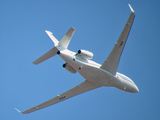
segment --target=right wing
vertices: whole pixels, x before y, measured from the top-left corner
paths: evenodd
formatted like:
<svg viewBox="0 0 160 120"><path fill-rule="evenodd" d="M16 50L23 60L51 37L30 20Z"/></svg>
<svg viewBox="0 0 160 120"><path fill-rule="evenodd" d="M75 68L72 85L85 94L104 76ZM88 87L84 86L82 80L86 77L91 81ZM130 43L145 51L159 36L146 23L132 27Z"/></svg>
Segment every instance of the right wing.
<svg viewBox="0 0 160 120"><path fill-rule="evenodd" d="M38 110L51 105L62 101L74 96L87 91L100 87L102 86L96 85L95 84L88 82L90 81L85 80L85 81L73 88L66 92L59 95L58 96L51 99L41 104L34 107L23 112L21 113L25 114Z"/></svg>
<svg viewBox="0 0 160 120"><path fill-rule="evenodd" d="M111 74L115 75L117 70L120 58L126 42L131 28L135 15L135 14L131 6L130 5L129 3L130 10L131 8L131 13L126 24L125 25L122 32L121 33L114 47L109 55L102 65L101 68L111 73Z"/></svg>

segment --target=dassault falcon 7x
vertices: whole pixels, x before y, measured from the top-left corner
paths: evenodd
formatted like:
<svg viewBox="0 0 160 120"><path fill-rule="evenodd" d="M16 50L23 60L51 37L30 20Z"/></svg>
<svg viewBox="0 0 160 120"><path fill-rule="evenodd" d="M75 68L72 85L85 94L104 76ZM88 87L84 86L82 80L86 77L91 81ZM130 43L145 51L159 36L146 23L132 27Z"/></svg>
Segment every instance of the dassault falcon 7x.
<svg viewBox="0 0 160 120"><path fill-rule="evenodd" d="M71 27L60 41L57 40L50 31L45 31L54 43L55 47L54 47L46 53L36 60L33 63L37 65L38 64L58 54L66 63L62 65L64 68L71 73L75 73L77 72L85 78L85 81L81 83L73 88L49 100L45 102L27 110L20 113L26 114L43 108L59 102L65 100L74 96L88 91L97 88L104 86L111 87L115 87L121 90L128 92L135 93L139 92L139 90L135 83L128 77L122 74L117 72L117 70L120 58L128 36L135 16L135 13L129 3L129 5L131 12L131 13L120 35L111 52L102 65L99 64L91 60L94 54L90 52L85 50L80 50L79 49L77 53L71 51L67 49L71 39L75 31L75 29ZM20 111L16 109L16 110L20 112Z"/></svg>

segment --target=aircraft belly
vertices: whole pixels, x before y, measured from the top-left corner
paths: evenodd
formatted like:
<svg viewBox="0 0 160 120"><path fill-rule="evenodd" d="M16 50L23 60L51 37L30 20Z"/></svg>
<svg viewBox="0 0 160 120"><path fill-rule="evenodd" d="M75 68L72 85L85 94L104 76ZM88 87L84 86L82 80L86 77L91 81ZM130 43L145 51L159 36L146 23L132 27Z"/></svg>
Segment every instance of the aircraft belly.
<svg viewBox="0 0 160 120"><path fill-rule="evenodd" d="M116 78L108 72L96 66L92 65L88 63L75 58L76 57L72 55L67 53L66 55L65 51L63 51L62 53L61 51L60 57L66 61L66 63L70 64L73 68L77 71L87 80L95 84L98 84L102 86L112 86L111 84L112 82L110 81Z"/></svg>
<svg viewBox="0 0 160 120"><path fill-rule="evenodd" d="M99 68L93 67L94 66L83 65L81 69L77 71L85 78L85 79L93 83L98 84L104 86L111 86L109 84L112 79L112 76L108 74L108 73L104 71Z"/></svg>

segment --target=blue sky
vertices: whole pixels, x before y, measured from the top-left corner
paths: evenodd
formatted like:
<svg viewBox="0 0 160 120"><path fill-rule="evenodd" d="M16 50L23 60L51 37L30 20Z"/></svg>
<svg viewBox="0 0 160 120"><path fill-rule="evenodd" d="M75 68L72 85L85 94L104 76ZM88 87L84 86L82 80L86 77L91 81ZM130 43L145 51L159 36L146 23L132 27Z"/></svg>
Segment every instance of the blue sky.
<svg viewBox="0 0 160 120"><path fill-rule="evenodd" d="M1 105L0 110L0 120L8 120L12 119L17 120L60 120L64 119L71 120L124 120L156 120L160 119L159 111L160 105L159 103L160 99L159 90L160 92L159 68L160 50L159 46L160 42L160 21L159 13L160 9L158 0L140 0L142 1L134 0L105 0L101 1L93 0L81 0L83 1L65 0L58 1L50 0L22 0L6 0L0 2L0 57L1 55L0 64L0 92L1 97L0 101ZM118 69L118 72L125 74L135 82L139 88L140 92L135 94L122 91L115 88L110 88L104 87L96 89L43 109L26 115L21 114L14 110L15 107L23 111L52 98L70 89L84 81L84 79L78 73L72 74L63 69L61 65L65 63L58 55L38 65L31 64L32 62L49 50L55 45L52 42L45 32L45 30L52 31L54 35L59 41L71 26L77 29L68 48L75 52L80 49L84 49L93 52L94 56L93 60L101 64L102 64L112 49L122 30L130 14L128 3L130 3L134 10L136 15L128 40L122 55Z"/></svg>

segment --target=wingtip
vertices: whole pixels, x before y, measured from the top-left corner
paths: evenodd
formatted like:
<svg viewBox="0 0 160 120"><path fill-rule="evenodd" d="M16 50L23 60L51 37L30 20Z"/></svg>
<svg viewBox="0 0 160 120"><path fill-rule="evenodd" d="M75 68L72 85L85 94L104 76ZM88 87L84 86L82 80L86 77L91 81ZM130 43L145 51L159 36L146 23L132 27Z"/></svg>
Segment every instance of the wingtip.
<svg viewBox="0 0 160 120"><path fill-rule="evenodd" d="M128 5L132 13L135 13L133 9L129 3Z"/></svg>
<svg viewBox="0 0 160 120"><path fill-rule="evenodd" d="M46 30L44 31L47 33L50 31Z"/></svg>
<svg viewBox="0 0 160 120"><path fill-rule="evenodd" d="M22 113L21 111L16 108L14 108L17 112Z"/></svg>
<svg viewBox="0 0 160 120"><path fill-rule="evenodd" d="M44 31L48 34L52 34L53 33L47 30Z"/></svg>
<svg viewBox="0 0 160 120"><path fill-rule="evenodd" d="M33 65L38 65L35 61L31 63L35 64Z"/></svg>
<svg viewBox="0 0 160 120"><path fill-rule="evenodd" d="M74 27L70 27L75 30L76 30Z"/></svg>

